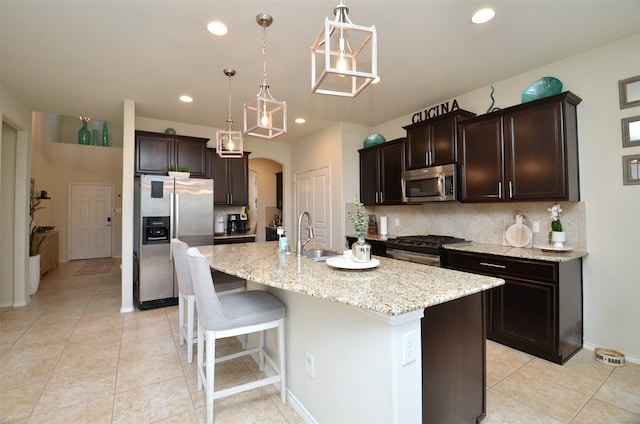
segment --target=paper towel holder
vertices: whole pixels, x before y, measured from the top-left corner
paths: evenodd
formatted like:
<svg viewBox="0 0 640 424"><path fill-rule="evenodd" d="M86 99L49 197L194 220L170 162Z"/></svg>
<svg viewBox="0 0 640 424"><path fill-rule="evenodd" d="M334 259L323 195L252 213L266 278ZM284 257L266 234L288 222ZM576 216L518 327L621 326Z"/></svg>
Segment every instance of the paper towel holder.
<svg viewBox="0 0 640 424"><path fill-rule="evenodd" d="M387 219L386 215L382 215L380 218L380 235L382 239L386 239L388 235L388 230Z"/></svg>

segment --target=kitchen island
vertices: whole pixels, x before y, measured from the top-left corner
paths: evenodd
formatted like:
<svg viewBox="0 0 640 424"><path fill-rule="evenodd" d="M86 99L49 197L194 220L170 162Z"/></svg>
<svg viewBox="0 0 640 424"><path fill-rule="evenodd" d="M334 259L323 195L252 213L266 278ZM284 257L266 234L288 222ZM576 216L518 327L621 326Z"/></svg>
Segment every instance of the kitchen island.
<svg viewBox="0 0 640 424"><path fill-rule="evenodd" d="M503 284L504 280L379 257L380 266L365 270L347 270L333 268L324 263L277 252L277 241L198 247L201 252L209 261L212 268L247 280L248 287L266 289L282 300L287 306L286 334L288 387L289 399L300 413L312 422L422 423L423 387L423 346L428 354L432 346L437 352L441 339L423 339L421 321L427 310L425 320L429 320L431 308L436 311L448 305L463 305L456 300L481 299L480 292ZM461 319L476 323L478 329L474 344L450 353L452 362L467 355L466 350L481 350L484 360L484 344L482 303L467 312L447 316L453 328L468 327ZM275 341L268 338L269 349L276 349ZM484 386L480 395L484 397Z"/></svg>

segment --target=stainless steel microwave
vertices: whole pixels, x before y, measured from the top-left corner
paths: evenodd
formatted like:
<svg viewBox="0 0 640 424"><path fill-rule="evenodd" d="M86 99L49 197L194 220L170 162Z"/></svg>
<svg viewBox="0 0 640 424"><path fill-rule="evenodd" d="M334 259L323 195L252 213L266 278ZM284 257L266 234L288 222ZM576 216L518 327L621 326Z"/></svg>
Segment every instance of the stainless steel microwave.
<svg viewBox="0 0 640 424"><path fill-rule="evenodd" d="M456 164L449 164L412 170L403 172L402 177L403 203L419 203L443 201L454 201L458 199L457 194L457 174Z"/></svg>

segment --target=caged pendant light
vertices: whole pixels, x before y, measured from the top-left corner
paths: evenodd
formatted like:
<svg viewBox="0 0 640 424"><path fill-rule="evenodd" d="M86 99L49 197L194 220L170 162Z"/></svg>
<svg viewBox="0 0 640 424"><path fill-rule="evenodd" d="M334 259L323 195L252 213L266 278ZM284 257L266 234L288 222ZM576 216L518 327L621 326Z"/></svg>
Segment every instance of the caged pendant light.
<svg viewBox="0 0 640 424"><path fill-rule="evenodd" d="M358 94L370 83L378 78L377 71L377 38L375 26L369 27L353 24L348 17L349 10L344 3L344 0L340 0L340 4L334 8L335 22L326 18L323 26L312 47L312 92L316 93L347 97L354 97Z"/></svg>
<svg viewBox="0 0 640 424"><path fill-rule="evenodd" d="M241 131L234 131L232 126L233 122L231 112L231 79L236 73L235 69L226 68L222 71L229 78L228 93L228 118L226 122L225 130L216 130L216 152L220 157L229 158L239 158L243 157L243 139Z"/></svg>
<svg viewBox="0 0 640 424"><path fill-rule="evenodd" d="M265 13L256 15L256 21L263 29L263 44L262 48L263 62L263 80L256 98L244 104L244 134L270 139L278 136L287 132L287 115L286 102L281 102L276 100L271 96L267 82L266 61L266 27L270 26L273 21L272 17Z"/></svg>

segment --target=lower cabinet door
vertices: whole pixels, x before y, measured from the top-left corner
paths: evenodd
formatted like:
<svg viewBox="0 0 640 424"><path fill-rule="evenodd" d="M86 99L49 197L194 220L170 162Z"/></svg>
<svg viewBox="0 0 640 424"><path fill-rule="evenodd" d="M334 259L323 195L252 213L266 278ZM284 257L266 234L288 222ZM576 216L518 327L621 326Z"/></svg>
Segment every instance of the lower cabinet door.
<svg viewBox="0 0 640 424"><path fill-rule="evenodd" d="M498 288L495 298L497 311L494 317L494 335L498 338L508 339L517 344L529 345L552 351L556 350L556 340L557 316L555 308L557 303L556 285L551 283L513 279L505 279L505 285Z"/></svg>

